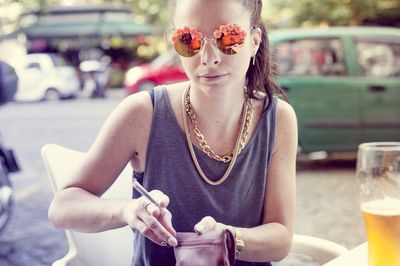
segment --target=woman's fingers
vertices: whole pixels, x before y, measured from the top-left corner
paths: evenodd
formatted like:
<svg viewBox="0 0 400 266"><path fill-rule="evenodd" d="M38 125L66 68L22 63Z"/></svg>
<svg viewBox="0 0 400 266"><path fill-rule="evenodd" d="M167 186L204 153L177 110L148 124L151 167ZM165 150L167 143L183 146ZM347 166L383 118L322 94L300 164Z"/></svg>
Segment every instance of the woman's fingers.
<svg viewBox="0 0 400 266"><path fill-rule="evenodd" d="M162 212L164 211L165 207L160 208L149 201L149 203L146 207L147 212L148 212L154 216L154 217L158 217L161 216Z"/></svg>
<svg viewBox="0 0 400 266"><path fill-rule="evenodd" d="M162 246L166 246L171 245L169 246L174 246L176 245L173 240L169 240L169 241L159 237L154 231L150 230L149 231L149 226L141 220L139 218L138 220L135 227L138 231L144 235L153 242L157 244Z"/></svg>
<svg viewBox="0 0 400 266"><path fill-rule="evenodd" d="M176 236L176 232L172 225L172 215L170 211L164 208L163 207L161 215L159 218L159 222L174 236Z"/></svg>
<svg viewBox="0 0 400 266"><path fill-rule="evenodd" d="M153 204L149 204L146 209L151 214L158 219L161 224L174 236L176 235L176 232L172 225L172 216L170 212L166 209L169 203L169 197L162 192L158 190L154 190L149 193L151 194L153 198L155 198L161 209L157 206Z"/></svg>
<svg viewBox="0 0 400 266"><path fill-rule="evenodd" d="M215 229L217 225L217 223L214 218L210 216L205 216L200 222L195 225L194 230L198 233L200 234L206 232L206 231L210 231Z"/></svg>
<svg viewBox="0 0 400 266"><path fill-rule="evenodd" d="M170 212L165 208L159 209L161 208L159 208L153 204L149 204L146 208L149 213L157 219L164 228L174 236L176 235L176 232L172 225L172 216Z"/></svg>
<svg viewBox="0 0 400 266"><path fill-rule="evenodd" d="M171 213L165 208L169 203L169 198L164 194L160 191L154 190L149 192L161 208L158 207L145 197L138 198L138 206L136 216L140 222L139 224L140 228L135 227L144 235L151 240L156 243L163 246L169 245L170 246L177 246L177 241L175 237L176 231L173 229L171 220L172 218Z"/></svg>
<svg viewBox="0 0 400 266"><path fill-rule="evenodd" d="M156 244L163 245L167 244L171 246L176 246L177 242L176 238L159 222L159 220L146 210L144 210L140 212L139 211L137 216L140 221L139 224L139 229L137 225L136 227L140 232L151 240ZM150 206L148 204L147 208Z"/></svg>
<svg viewBox="0 0 400 266"><path fill-rule="evenodd" d="M148 193L152 196L152 197L156 199L157 203L163 208L167 207L169 203L169 197L162 192L158 190L153 190Z"/></svg>
<svg viewBox="0 0 400 266"><path fill-rule="evenodd" d="M131 227L136 229L156 244L164 246L175 246L178 244L176 238L175 239L176 233L172 225L172 215L166 208L169 203L169 198L160 191L154 190L149 192L152 197L160 207L152 203L150 200L143 196L136 200L128 202L128 203L123 210L123 215L125 220Z"/></svg>

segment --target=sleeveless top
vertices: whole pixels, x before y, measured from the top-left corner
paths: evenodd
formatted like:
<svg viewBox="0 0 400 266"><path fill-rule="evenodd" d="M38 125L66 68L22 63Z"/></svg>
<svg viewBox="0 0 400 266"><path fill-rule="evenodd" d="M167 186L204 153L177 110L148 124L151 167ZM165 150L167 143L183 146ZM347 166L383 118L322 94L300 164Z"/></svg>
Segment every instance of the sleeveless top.
<svg viewBox="0 0 400 266"><path fill-rule="evenodd" d="M165 86L154 87L153 118L146 156L145 169L143 173L134 173L134 177L149 191L157 189L169 196L170 202L167 208L172 214L172 225L177 232L194 232L194 225L206 216L213 216L217 222L238 227L252 228L261 224L263 217L263 207L267 172L273 149L275 129L275 117L277 98L273 96L273 101L269 108L263 111L256 129L250 140L238 156L230 175L223 183L217 186L210 185L201 178L196 169L187 144L185 133L179 125L173 112ZM138 232L134 234L134 256L131 265L138 266L175 266L174 248L158 246ZM219 162L209 157L194 145L194 149L200 165L206 175L214 181L219 179L225 172L229 163ZM240 266L249 265L272 265L268 262L258 263L236 261L235 265ZM133 190L133 199L141 196ZM265 101L263 106L267 106Z"/></svg>

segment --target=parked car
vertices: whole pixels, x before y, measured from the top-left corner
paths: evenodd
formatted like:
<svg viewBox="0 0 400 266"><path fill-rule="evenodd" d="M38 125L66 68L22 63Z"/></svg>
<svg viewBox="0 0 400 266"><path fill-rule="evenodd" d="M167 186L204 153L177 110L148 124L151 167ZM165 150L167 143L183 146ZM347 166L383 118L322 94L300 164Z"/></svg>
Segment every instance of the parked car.
<svg viewBox="0 0 400 266"><path fill-rule="evenodd" d="M174 50L169 50L169 51L159 56L154 60L150 63L145 64L134 67L127 71L125 77L124 86L128 93L131 94L140 91L147 90L157 85L166 84L183 81L188 79L181 65L179 57Z"/></svg>
<svg viewBox="0 0 400 266"><path fill-rule="evenodd" d="M278 81L287 93L288 97L298 116L299 140L299 145L303 153L322 151L330 152L355 151L360 143L375 141L400 141L400 30L395 28L373 27L334 27L322 29L292 29L272 31L269 36L274 58L278 65ZM133 68L127 74L126 85L130 93L136 92L140 84L147 88L159 84L180 81L187 79L178 59L168 53L149 65Z"/></svg>
<svg viewBox="0 0 400 266"><path fill-rule="evenodd" d="M270 37L271 43L274 48L278 69L279 83L286 90L291 103L297 113L299 132L299 144L303 152L324 151L330 152L341 151L355 151L360 143L376 141L400 141L400 29L376 27L356 27L340 28L321 29L298 29L274 31Z"/></svg>
<svg viewBox="0 0 400 266"><path fill-rule="evenodd" d="M80 89L80 84L79 79L74 67L68 65L60 55L54 54L37 53L35 54L28 54L25 59L25 63L23 68L17 70L19 81L17 92L15 96L15 100L20 101L57 100L60 99L76 97Z"/></svg>

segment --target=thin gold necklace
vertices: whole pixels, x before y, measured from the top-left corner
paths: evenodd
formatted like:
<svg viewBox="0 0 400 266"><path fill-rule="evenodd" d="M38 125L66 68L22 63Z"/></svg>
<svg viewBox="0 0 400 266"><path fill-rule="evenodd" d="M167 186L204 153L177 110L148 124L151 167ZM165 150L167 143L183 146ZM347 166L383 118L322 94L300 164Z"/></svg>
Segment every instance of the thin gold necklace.
<svg viewBox="0 0 400 266"><path fill-rule="evenodd" d="M196 155L194 151L193 145L188 127L187 121L189 114L187 103L187 95L189 94L190 86L189 82L183 94L182 101L182 111L184 128L188 145L191 155L193 161L198 172L203 179L205 181L209 184L214 186L219 185L225 181L228 177L233 167L240 150L241 142L242 138L244 134L244 128L250 124L252 116L251 100L247 99L246 100L243 105L242 116L242 121L238 137L237 138L234 149L232 152L232 157L229 165L226 171L222 177L218 181L213 181L206 176L200 166ZM250 112L251 114L248 118L249 108L251 108Z"/></svg>

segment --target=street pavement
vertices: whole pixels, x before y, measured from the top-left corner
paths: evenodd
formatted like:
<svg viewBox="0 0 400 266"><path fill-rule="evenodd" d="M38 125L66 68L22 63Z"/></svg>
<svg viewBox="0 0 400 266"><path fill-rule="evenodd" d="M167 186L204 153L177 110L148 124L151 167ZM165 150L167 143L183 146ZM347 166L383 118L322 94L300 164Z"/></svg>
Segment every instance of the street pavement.
<svg viewBox="0 0 400 266"><path fill-rule="evenodd" d="M11 103L0 108L0 131L6 145L14 149L20 163L22 171L11 176L15 191L15 203L13 215L8 226L0 235L0 266L35 266L50 265L55 260L65 255L68 249L64 232L53 228L47 218L47 209L52 197L51 189L40 154L40 148L47 143L55 143L79 150L84 151L89 148L106 117L115 108L125 95L122 90L110 90L107 99L90 99L82 97L77 99L57 102ZM358 186L354 171L355 164L354 160L324 161L315 162L303 161L298 163L297 184L297 204L295 216L295 233L309 235L331 240L350 248L354 247L365 241L362 218L358 205ZM291 256L282 265L315 265L306 258Z"/></svg>

